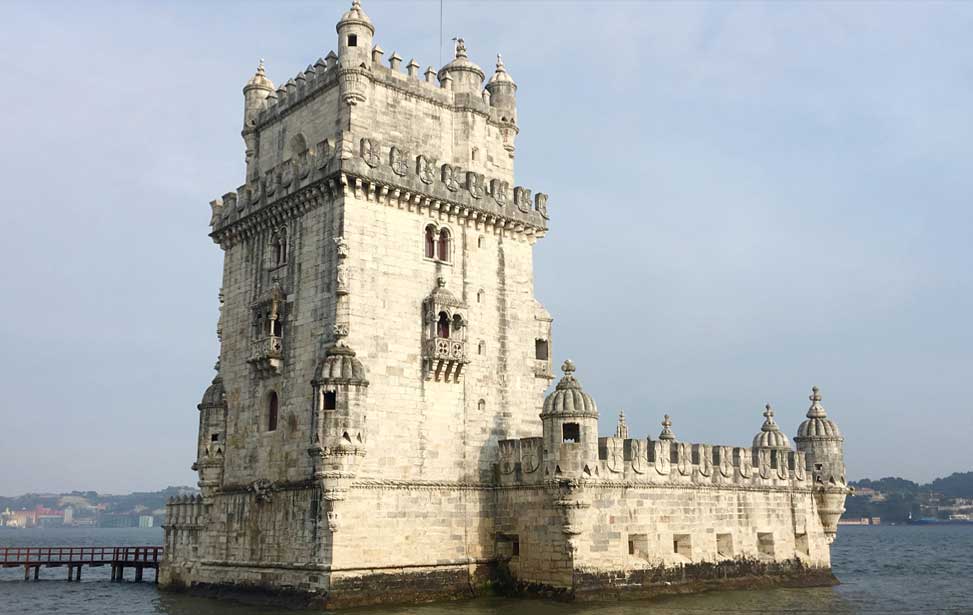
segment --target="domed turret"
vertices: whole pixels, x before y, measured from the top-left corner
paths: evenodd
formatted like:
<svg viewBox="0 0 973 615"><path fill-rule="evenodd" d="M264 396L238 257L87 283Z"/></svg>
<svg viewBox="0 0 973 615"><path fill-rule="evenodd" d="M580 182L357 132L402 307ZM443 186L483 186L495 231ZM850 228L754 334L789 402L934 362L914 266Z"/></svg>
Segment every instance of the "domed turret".
<svg viewBox="0 0 973 615"><path fill-rule="evenodd" d="M810 397L811 405L807 413L807 418L800 426L795 441L798 450L805 453L807 471L812 476L819 516L829 542L833 541L837 528L837 522L844 510L844 502L849 491L845 479L845 467L843 457L843 438L835 423L829 419L821 401L820 390L815 386Z"/></svg>
<svg viewBox="0 0 973 615"><path fill-rule="evenodd" d="M479 95L485 75L482 69L468 59L466 47L463 39L459 37L456 41L455 58L439 70L438 79L442 82L447 76L452 79L452 90L459 93L470 93Z"/></svg>
<svg viewBox="0 0 973 615"><path fill-rule="evenodd" d="M485 87L490 94L490 105L501 111L501 119L516 124L516 95L517 85L506 70L501 55L498 53L495 72Z"/></svg>
<svg viewBox="0 0 973 615"><path fill-rule="evenodd" d="M225 404L225 391L222 377L217 373L212 382L207 388L204 393L201 401L197 406L199 410L221 407Z"/></svg>
<svg viewBox="0 0 973 615"><path fill-rule="evenodd" d="M364 367L352 349L342 342L329 348L319 365L315 375L315 382L319 384L339 384L367 385Z"/></svg>
<svg viewBox="0 0 973 615"><path fill-rule="evenodd" d="M562 368L564 375L554 391L545 398L541 419L554 416L577 418L598 418L598 412L594 400L586 393L582 389L581 385L573 375L576 369L574 363L569 359L563 363Z"/></svg>
<svg viewBox="0 0 973 615"><path fill-rule="evenodd" d="M339 63L346 68L357 68L363 65L370 66L370 57L375 29L370 19L361 7L360 0L353 0L351 8L343 15L335 27L339 37Z"/></svg>
<svg viewBox="0 0 973 615"><path fill-rule="evenodd" d="M552 393L545 398L542 414L544 443L549 473L556 475L576 476L582 473L590 475L593 468L597 470L598 450L598 411L594 400L582 390L580 382L574 377L575 365L571 360L566 360L562 366L564 375Z"/></svg>
<svg viewBox="0 0 973 615"><path fill-rule="evenodd" d="M765 420L760 431L753 439L752 448L782 449L791 450L791 444L787 437L779 428L774 419L774 413L770 404L766 404L764 414Z"/></svg>

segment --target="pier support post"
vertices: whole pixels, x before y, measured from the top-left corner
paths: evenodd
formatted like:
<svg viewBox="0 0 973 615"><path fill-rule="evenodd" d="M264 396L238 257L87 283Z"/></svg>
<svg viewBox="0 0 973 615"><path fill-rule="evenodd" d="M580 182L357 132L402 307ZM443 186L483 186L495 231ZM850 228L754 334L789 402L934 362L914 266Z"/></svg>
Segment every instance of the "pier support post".
<svg viewBox="0 0 973 615"><path fill-rule="evenodd" d="M76 582L81 582L81 576L83 566L82 565L78 565L76 569Z"/></svg>
<svg viewBox="0 0 973 615"><path fill-rule="evenodd" d="M74 566L69 564L68 567L68 579L67 577L68 582L74 581L73 580L73 578Z"/></svg>
<svg viewBox="0 0 973 615"><path fill-rule="evenodd" d="M40 566L38 565L34 567L34 579L35 581L39 580L39 574Z"/></svg>
<svg viewBox="0 0 973 615"><path fill-rule="evenodd" d="M30 566L27 564L25 564L25 573L24 580L29 582L30 578Z"/></svg>
<svg viewBox="0 0 973 615"><path fill-rule="evenodd" d="M141 566L136 567L135 581L140 583L143 579L143 567Z"/></svg>
<svg viewBox="0 0 973 615"><path fill-rule="evenodd" d="M116 575L117 577L117 567L114 563L111 566L111 581L115 581L117 580Z"/></svg>

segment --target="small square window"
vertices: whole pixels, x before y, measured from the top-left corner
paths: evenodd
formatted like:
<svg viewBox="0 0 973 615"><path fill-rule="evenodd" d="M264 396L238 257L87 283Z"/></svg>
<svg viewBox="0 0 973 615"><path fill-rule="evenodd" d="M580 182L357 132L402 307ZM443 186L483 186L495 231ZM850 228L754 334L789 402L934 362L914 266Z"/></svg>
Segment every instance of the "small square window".
<svg viewBox="0 0 973 615"><path fill-rule="evenodd" d="M347 40L349 48L350 47L356 47L357 45L357 35L355 34L349 34Z"/></svg>
<svg viewBox="0 0 973 615"><path fill-rule="evenodd" d="M336 410L336 391L325 391L323 395L323 410Z"/></svg>
<svg viewBox="0 0 973 615"><path fill-rule="evenodd" d="M220 434L218 433L215 433L211 434L211 441L214 442L218 442L219 440Z"/></svg>
<svg viewBox="0 0 973 615"><path fill-rule="evenodd" d="M580 442L580 427L578 423L565 423L562 427L563 443L575 443Z"/></svg>

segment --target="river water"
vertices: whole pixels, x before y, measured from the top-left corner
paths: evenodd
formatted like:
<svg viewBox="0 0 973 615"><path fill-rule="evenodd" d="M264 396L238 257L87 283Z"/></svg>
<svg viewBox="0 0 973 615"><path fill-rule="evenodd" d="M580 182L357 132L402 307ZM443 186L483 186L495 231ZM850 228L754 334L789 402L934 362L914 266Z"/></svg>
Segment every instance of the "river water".
<svg viewBox="0 0 973 615"><path fill-rule="evenodd" d="M497 598L487 598L443 604L354 610L355 614L372 615L581 615L640 615L644 614L687 615L710 613L785 613L789 615L820 613L973 613L973 526L889 526L865 527L843 526L833 547L833 570L843 584L829 588L718 592L689 596L670 597L647 602L631 602L594 605ZM111 583L109 568L85 568L82 583L66 583L66 568L41 569L41 582L23 582L23 569L0 569L0 614L127 615L281 615L289 611L161 592L151 583ZM57 529L0 531L0 546L93 545L153 545L162 543L162 531L158 529ZM146 580L154 574L147 570Z"/></svg>

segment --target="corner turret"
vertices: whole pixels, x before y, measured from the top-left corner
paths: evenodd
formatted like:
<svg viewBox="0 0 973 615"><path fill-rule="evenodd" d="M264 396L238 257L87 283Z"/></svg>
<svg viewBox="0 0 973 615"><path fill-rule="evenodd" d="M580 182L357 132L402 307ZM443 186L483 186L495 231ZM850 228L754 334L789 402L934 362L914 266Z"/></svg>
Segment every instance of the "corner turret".
<svg viewBox="0 0 973 615"><path fill-rule="evenodd" d="M806 454L806 469L811 474L820 517L829 542L833 541L837 528L837 522L844 510L844 502L849 491L845 478L845 468L843 456L843 438L836 424L830 419L821 403L822 399L819 388L815 386L809 399L812 403L806 415L806 419L799 427L795 442L798 450Z"/></svg>
<svg viewBox="0 0 973 615"><path fill-rule="evenodd" d="M256 126L256 120L259 113L264 108L267 97L274 93L274 85L271 80L266 77L263 58L261 59L255 74L250 79L244 87L243 92L245 100L244 117L244 124L242 133L246 146L246 161L249 178L250 164L256 154L257 145Z"/></svg>
<svg viewBox="0 0 973 615"><path fill-rule="evenodd" d="M501 55L497 54L496 70L489 80L485 87L490 95L490 105L504 112L504 120L516 124L516 95L517 85L506 70Z"/></svg>
<svg viewBox="0 0 973 615"><path fill-rule="evenodd" d="M208 502L221 485L223 477L227 402L219 362L213 367L218 371L211 384L206 390L197 408L200 412L197 459L193 466L199 477L198 485L204 500Z"/></svg>
<svg viewBox="0 0 973 615"><path fill-rule="evenodd" d="M597 472L598 450L598 412L594 400L582 390L581 385L574 376L575 366L570 359L563 362L562 369L564 375L554 391L545 400L540 417L542 421L546 473L552 476L574 477L589 476Z"/></svg>
<svg viewBox="0 0 973 615"><path fill-rule="evenodd" d="M342 68L359 68L363 65L367 68L371 63L372 42L375 31L373 23L361 7L360 0L353 0L351 8L343 14L336 26L338 37L338 59Z"/></svg>

